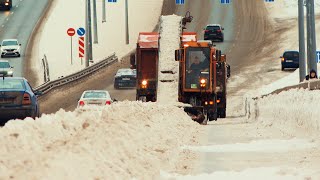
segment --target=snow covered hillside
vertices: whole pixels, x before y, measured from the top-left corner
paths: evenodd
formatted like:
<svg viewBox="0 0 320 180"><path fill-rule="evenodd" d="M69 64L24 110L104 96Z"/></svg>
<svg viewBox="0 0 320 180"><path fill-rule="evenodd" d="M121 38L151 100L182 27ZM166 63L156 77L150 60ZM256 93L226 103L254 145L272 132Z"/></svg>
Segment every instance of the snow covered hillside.
<svg viewBox="0 0 320 180"><path fill-rule="evenodd" d="M179 108L172 106L164 106L153 103L122 102L108 106L103 109L89 109L84 112L78 110L74 112L66 112L62 110L52 115L45 115L35 121L31 119L10 121L0 131L1 140L0 153L1 158L0 165L0 179L115 179L151 179L159 175L160 169L184 169L183 163L179 165L179 159L183 158L185 163L191 157L195 157L189 152L181 153L177 147L187 144L194 144L201 137L200 126L194 122Z"/></svg>
<svg viewBox="0 0 320 180"><path fill-rule="evenodd" d="M180 45L181 24L182 16L171 15L169 16L161 16L160 24L161 23L160 27L159 56L158 82L157 100L161 103L176 103L178 100L178 93L179 67L179 62L175 62L175 54L174 50L179 49ZM161 82L164 81L169 81L172 80L172 82ZM166 73L168 71L171 73Z"/></svg>
<svg viewBox="0 0 320 180"><path fill-rule="evenodd" d="M34 48L35 50L32 55L36 65L35 70L39 75L39 80L42 80L37 84L41 84L43 80L42 77L43 71L40 65L40 61L45 53L48 58L51 78L53 80L72 73L84 68L85 64L81 65L81 61L78 55L78 35L76 34L73 38L73 63L71 66L70 42L70 38L67 34L67 29L71 27L76 29L80 27L85 27L85 0L70 0L66 1L62 0L54 0L50 15L47 20L44 27L39 33L41 33L38 42ZM130 51L134 49L137 39L139 31L152 31L158 22L162 7L163 0L135 0L133 1L129 1L129 20L130 44L126 46L125 39L125 10L124 1L119 1L116 3L106 3L107 18L105 23L102 23L102 1L97 1L98 35L98 44L93 44L93 58L96 62L105 58L115 52L119 59Z"/></svg>

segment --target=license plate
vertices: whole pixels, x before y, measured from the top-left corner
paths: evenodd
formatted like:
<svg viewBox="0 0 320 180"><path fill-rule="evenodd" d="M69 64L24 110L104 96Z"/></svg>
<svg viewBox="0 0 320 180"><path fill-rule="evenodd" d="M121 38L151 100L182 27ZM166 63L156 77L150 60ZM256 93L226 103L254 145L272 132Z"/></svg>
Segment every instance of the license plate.
<svg viewBox="0 0 320 180"><path fill-rule="evenodd" d="M11 99L0 99L0 104L9 104L13 103L13 100Z"/></svg>
<svg viewBox="0 0 320 180"><path fill-rule="evenodd" d="M216 35L216 33L212 33L214 34L210 34L212 35Z"/></svg>
<svg viewBox="0 0 320 180"><path fill-rule="evenodd" d="M122 78L122 80L130 80L130 78Z"/></svg>
<svg viewBox="0 0 320 180"><path fill-rule="evenodd" d="M286 62L293 62L293 60L286 60Z"/></svg>

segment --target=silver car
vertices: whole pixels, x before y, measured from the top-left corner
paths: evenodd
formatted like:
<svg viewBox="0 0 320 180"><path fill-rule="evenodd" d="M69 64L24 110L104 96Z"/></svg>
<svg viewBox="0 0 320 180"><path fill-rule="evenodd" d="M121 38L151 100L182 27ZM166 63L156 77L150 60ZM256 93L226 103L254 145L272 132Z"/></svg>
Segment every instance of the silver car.
<svg viewBox="0 0 320 180"><path fill-rule="evenodd" d="M0 60L0 74L5 74L3 75L13 77L13 74L14 70L12 66L10 66L10 63L6 60Z"/></svg>
<svg viewBox="0 0 320 180"><path fill-rule="evenodd" d="M19 57L21 56L20 52L21 44L20 45L17 39L4 39L1 44L0 47L1 45L0 49L1 53L1 58L5 57L6 56L14 56Z"/></svg>
<svg viewBox="0 0 320 180"><path fill-rule="evenodd" d="M84 91L80 98L78 102L78 108L81 107L90 105L97 106L111 105L113 102L113 101L108 91L102 90L87 90L89 91Z"/></svg>

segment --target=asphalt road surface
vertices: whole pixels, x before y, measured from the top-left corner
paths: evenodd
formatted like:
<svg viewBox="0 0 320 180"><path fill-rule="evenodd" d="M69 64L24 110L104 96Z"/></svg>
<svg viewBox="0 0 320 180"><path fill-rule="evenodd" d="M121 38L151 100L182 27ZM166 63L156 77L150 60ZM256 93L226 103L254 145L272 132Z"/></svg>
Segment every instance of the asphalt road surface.
<svg viewBox="0 0 320 180"><path fill-rule="evenodd" d="M25 62L25 55L26 47L32 32L41 15L47 4L49 0L13 0L13 8L9 11L0 11L0 40L7 39L16 38L22 44L21 49L21 57L6 57L1 59L9 60L11 66L14 66L14 76L21 77L19 76L24 76L24 66L28 66Z"/></svg>

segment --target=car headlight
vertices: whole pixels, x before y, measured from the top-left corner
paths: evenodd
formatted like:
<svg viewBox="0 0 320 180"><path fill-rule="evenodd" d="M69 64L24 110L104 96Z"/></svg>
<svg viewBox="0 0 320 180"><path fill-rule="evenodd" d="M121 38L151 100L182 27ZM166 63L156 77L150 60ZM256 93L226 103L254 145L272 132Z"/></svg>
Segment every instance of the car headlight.
<svg viewBox="0 0 320 180"><path fill-rule="evenodd" d="M14 72L10 70L9 72L8 70L8 75L12 75L13 73Z"/></svg>
<svg viewBox="0 0 320 180"><path fill-rule="evenodd" d="M1 51L6 52L8 50L1 48Z"/></svg>

